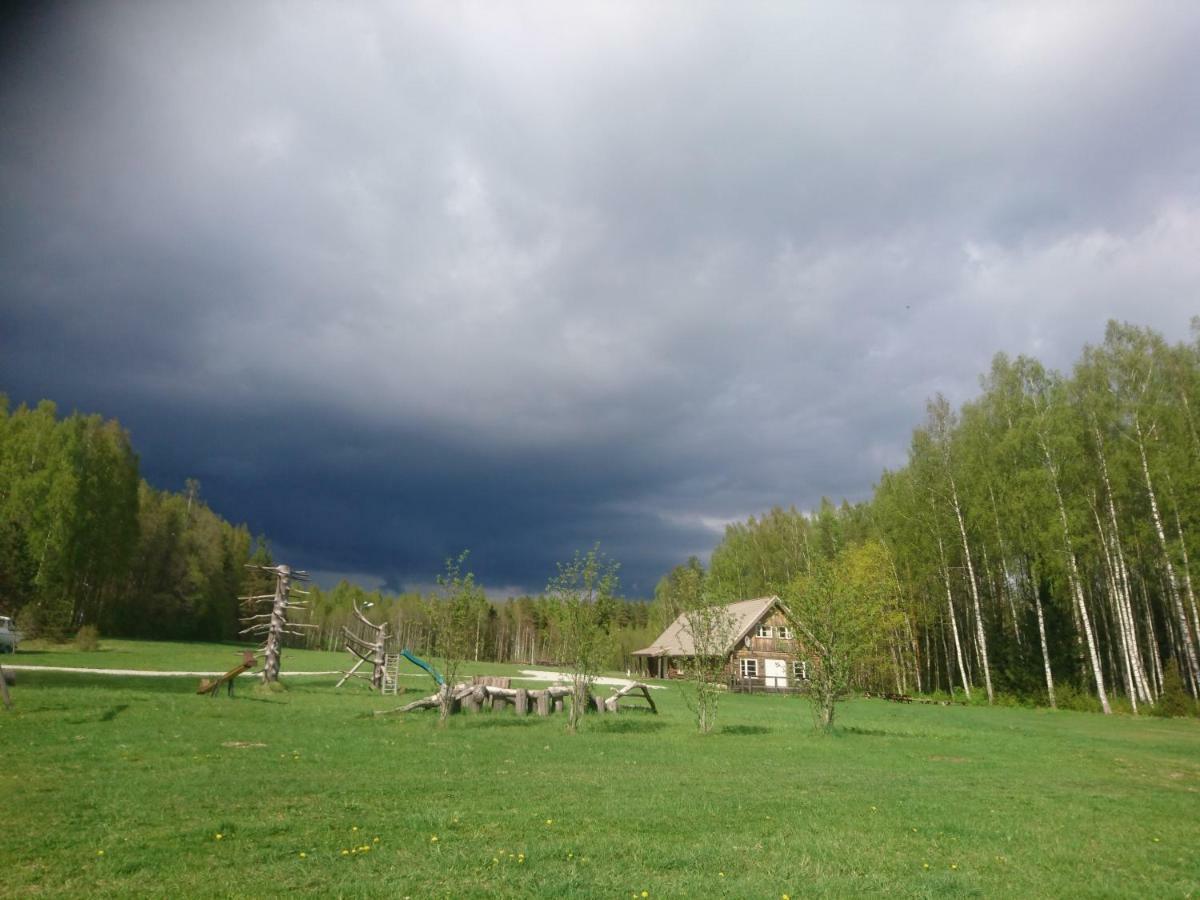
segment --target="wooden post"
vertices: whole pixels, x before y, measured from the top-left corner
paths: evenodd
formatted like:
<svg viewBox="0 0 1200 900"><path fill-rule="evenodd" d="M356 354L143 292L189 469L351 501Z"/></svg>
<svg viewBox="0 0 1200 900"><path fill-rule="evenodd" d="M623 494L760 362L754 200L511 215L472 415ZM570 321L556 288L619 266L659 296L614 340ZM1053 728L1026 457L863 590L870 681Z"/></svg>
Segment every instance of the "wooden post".
<svg viewBox="0 0 1200 900"><path fill-rule="evenodd" d="M4 671L0 666L0 696L6 709L12 709L12 704L8 689L8 679L10 675Z"/></svg>
<svg viewBox="0 0 1200 900"><path fill-rule="evenodd" d="M553 710L555 713L559 713L563 712L564 708L564 701L562 697L555 697L553 703Z"/></svg>
<svg viewBox="0 0 1200 900"><path fill-rule="evenodd" d="M517 689L514 701L515 714L518 716L523 716L527 715L529 707L529 698L527 689Z"/></svg>
<svg viewBox="0 0 1200 900"><path fill-rule="evenodd" d="M544 690L531 692L535 699L537 715L543 717L550 715L551 709L551 699L548 693Z"/></svg>

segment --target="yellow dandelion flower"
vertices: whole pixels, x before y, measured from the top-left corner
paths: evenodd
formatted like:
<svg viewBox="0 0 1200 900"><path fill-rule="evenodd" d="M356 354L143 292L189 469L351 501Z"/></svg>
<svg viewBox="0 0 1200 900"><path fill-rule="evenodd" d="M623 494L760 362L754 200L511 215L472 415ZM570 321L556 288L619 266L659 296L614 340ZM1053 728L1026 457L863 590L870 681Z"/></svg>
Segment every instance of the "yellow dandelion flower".
<svg viewBox="0 0 1200 900"><path fill-rule="evenodd" d="M648 897L649 895L648 891L644 890L643 889L640 896L644 898Z"/></svg>
<svg viewBox="0 0 1200 900"><path fill-rule="evenodd" d="M725 873L722 871L721 871L717 874L719 874L719 877L725 877Z"/></svg>
<svg viewBox="0 0 1200 900"><path fill-rule="evenodd" d="M785 893L781 895L781 900L790 900L790 896L786 893Z"/></svg>
<svg viewBox="0 0 1200 900"><path fill-rule="evenodd" d="M356 832L360 829L359 828L358 826L352 826L352 832Z"/></svg>
<svg viewBox="0 0 1200 900"><path fill-rule="evenodd" d="M553 819L546 819L544 823L548 826L553 824Z"/></svg>
<svg viewBox="0 0 1200 900"><path fill-rule="evenodd" d="M438 838L436 835L432 835L430 839L431 844L432 843L436 843L438 842Z"/></svg>
<svg viewBox="0 0 1200 900"><path fill-rule="evenodd" d="M495 857L492 858L492 863L493 865L498 864L499 860Z"/></svg>
<svg viewBox="0 0 1200 900"><path fill-rule="evenodd" d="M376 835L373 839L373 843L378 843L380 842L380 838Z"/></svg>
<svg viewBox="0 0 1200 900"><path fill-rule="evenodd" d="M957 864L951 864L950 867L951 870L957 870L958 867Z"/></svg>
<svg viewBox="0 0 1200 900"><path fill-rule="evenodd" d="M101 849L97 851L97 856L104 856L106 852L102 849Z"/></svg>
<svg viewBox="0 0 1200 900"><path fill-rule="evenodd" d="M215 840L222 840L224 836L222 833L216 833L215 836Z"/></svg>
<svg viewBox="0 0 1200 900"><path fill-rule="evenodd" d="M923 862L923 869L927 870L929 869L929 865L926 861L924 864Z"/></svg>
<svg viewBox="0 0 1200 900"><path fill-rule="evenodd" d="M349 849L344 849L341 851L341 855L344 856L349 855L350 853Z"/></svg>

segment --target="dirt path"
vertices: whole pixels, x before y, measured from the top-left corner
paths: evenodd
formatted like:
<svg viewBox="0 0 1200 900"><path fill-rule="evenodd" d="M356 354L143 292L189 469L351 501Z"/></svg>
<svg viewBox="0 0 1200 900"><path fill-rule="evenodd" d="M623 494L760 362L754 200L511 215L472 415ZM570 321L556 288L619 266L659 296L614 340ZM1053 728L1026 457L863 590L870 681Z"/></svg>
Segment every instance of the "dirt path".
<svg viewBox="0 0 1200 900"><path fill-rule="evenodd" d="M216 677L227 673L219 671L164 671L50 666L32 665L16 665L4 664L5 670L39 672L37 671L50 672L123 676L168 677ZM342 671L288 671L281 673L289 677L298 676L323 676L342 675ZM242 674L245 675L261 677L261 672L253 670Z"/></svg>

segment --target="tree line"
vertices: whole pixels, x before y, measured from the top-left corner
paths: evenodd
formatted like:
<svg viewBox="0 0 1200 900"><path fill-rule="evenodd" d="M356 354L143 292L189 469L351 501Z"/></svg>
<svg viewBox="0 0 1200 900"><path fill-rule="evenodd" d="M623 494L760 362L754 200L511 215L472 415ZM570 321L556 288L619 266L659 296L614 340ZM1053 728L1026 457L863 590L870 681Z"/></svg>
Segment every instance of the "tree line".
<svg viewBox="0 0 1200 900"><path fill-rule="evenodd" d="M138 461L127 432L114 420L76 413L60 418L52 401L10 410L7 399L0 395L0 608L13 615L27 635L61 639L85 625L98 626L104 633L122 636L217 640L237 635L237 597L246 581L245 562L269 559L266 541L252 536L245 526L233 526L207 507L192 480L181 494L157 490L139 478Z"/></svg>
<svg viewBox="0 0 1200 900"><path fill-rule="evenodd" d="M197 481L188 479L182 492L160 491L139 478L138 459L128 433L117 421L76 413L61 417L52 401L12 409L0 394L0 613L15 616L26 636L62 640L89 624L107 636L183 640L237 640L241 629L238 596L271 591L270 577L246 569L246 564L273 565L269 542L243 525L232 525L206 505ZM455 628L461 630L465 660L537 663L560 662L566 642L560 599L551 594L491 600L481 590L472 592L465 609L457 603ZM431 593L371 591L343 580L328 591L312 585L308 620L318 626L292 645L339 651L343 645L343 626L354 628L353 604L368 608L375 621L387 619L398 642L418 653L433 653L446 599L438 590ZM605 666L619 669L631 651L647 645L664 625L654 604L613 597L605 615Z"/></svg>
<svg viewBox="0 0 1200 900"><path fill-rule="evenodd" d="M1110 321L1102 344L1085 348L1069 375L1050 370L1033 358L996 356L977 397L956 410L940 395L929 401L926 419L913 433L906 466L883 473L870 501L837 507L826 500L812 515L782 508L728 527L706 570L697 559L674 568L656 591L660 604L679 610L695 604L702 591L732 599L794 592L797 579L810 578L819 566L869 542L878 546L886 563L879 578L897 598L898 614L890 617L888 638L860 668L860 685L986 698L989 703L1001 696L1108 711L1177 702L1183 690L1200 695L1200 625L1192 571L1200 552L1200 440L1200 322L1193 320L1193 340L1172 345L1150 329Z"/></svg>

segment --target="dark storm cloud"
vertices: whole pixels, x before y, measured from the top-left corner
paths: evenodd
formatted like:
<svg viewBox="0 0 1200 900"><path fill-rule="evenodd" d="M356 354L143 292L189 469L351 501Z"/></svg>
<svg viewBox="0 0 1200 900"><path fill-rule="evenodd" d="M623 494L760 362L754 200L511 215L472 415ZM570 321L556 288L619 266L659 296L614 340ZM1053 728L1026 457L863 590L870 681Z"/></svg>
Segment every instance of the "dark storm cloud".
<svg viewBox="0 0 1200 900"><path fill-rule="evenodd" d="M627 589L644 595L667 565L711 548L724 522L779 503L810 507L822 496L864 498L883 466L898 464L929 394L969 398L994 352L1029 353L1062 367L1115 316L1183 336L1200 280L1200 63L1200 13L1192 4L828 6L445 4L383 6L110 3L69 6L6 22L0 93L0 385L21 401L42 397L120 417L133 431L148 478L167 487L196 475L216 509L267 533L299 565L391 583L428 583L444 557L467 546L488 585L540 588L558 560L598 539L625 564Z"/></svg>

